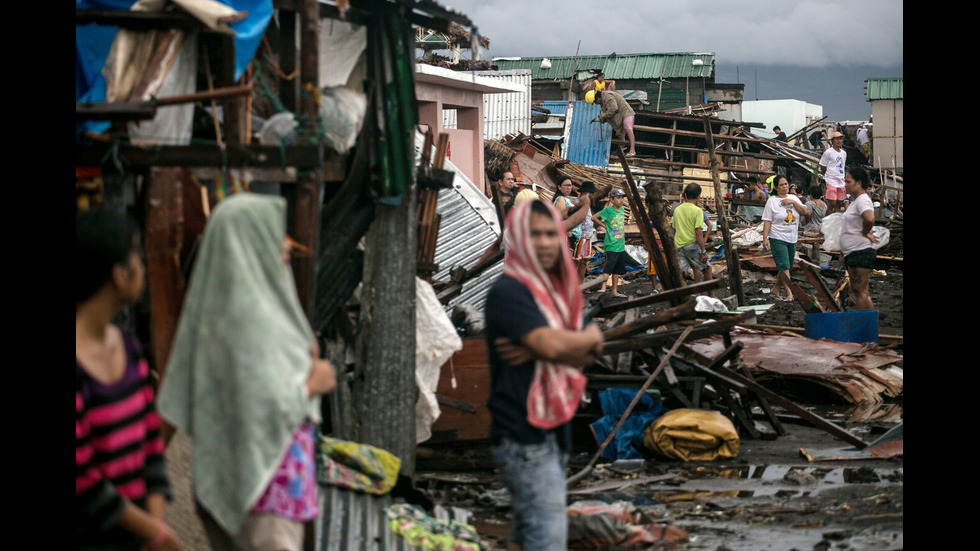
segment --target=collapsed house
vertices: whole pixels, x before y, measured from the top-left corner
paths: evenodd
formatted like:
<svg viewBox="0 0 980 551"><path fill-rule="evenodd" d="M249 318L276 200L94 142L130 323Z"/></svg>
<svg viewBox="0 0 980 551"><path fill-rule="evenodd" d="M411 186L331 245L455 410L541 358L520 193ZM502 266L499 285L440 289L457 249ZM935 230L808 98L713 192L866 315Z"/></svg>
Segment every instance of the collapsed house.
<svg viewBox="0 0 980 551"><path fill-rule="evenodd" d="M560 177L595 181L604 191L623 186L631 199L630 237L648 252L656 246L649 228L663 222L642 206L646 194L657 192L667 204L688 181L710 184L705 206L720 220L727 220L726 192L751 175L783 170L809 178L815 154L752 136L753 124L704 118L720 105L691 100L710 94L712 56L685 54L682 59L698 74L644 75L646 105L661 109L637 111L638 160L608 164L621 156L608 131L586 121L595 117L595 105L564 100L559 134L543 133L564 147L542 147L531 129L494 146L475 139L452 155L449 136L480 135L480 102L466 95L520 93L528 86L468 80L415 65L409 53L418 41L458 48L475 40L453 25L473 26L466 16L432 1L380 0L323 3L306 0L257 1L241 12L216 2L181 0L160 11L115 10L95 1L76 4L76 208L101 206L134 215L143 226L149 278L146 301L129 313L130 328L146 340L155 370L163 377L195 251L212 209L227 195L245 191L283 195L289 204L288 232L304 251L291 260L301 300L329 358L340 370L338 389L324 402L331 435L388 450L400 458L401 475L413 477L418 434L416 390L431 383L434 425L424 427L433 442L480 439L488 426L480 397L455 395L441 355L424 358L435 365L435 380L418 383L420 325L423 279L446 312L475 308L501 267L500 256L482 257L503 230L488 197L488 181L480 166L511 165L549 196ZM670 303L669 312L651 320L638 317L635 302L625 307L592 303L592 316L611 316L607 358L594 374L594 387L641 385L661 373L673 382L676 399L691 406L720 404L751 435L750 404L781 400L733 363L740 350L731 331L752 314L716 315L714 324L703 324L690 296L721 285L718 280L686 288L672 264L670 291L647 303ZM343 490L327 494L319 527L325 548L361 537L389 542L380 508L389 503ZM487 371L464 371L487 359L479 338L469 338L451 362L464 389L486 389ZM623 86L642 87L612 69L618 60L596 60L589 68L603 69ZM688 342L713 336L722 340L724 350L699 350ZM451 101L430 88L440 84L457 92ZM515 80L525 81L527 69L511 66ZM546 104L534 110L541 115L560 114ZM669 324L682 326L653 335L646 332ZM686 358L692 367L674 366L669 358ZM852 444L861 442L845 431L837 434ZM416 30L442 29L442 38ZM455 122L438 118L454 110ZM778 417L766 415L779 433ZM446 357L455 347L440 343ZM475 151L467 162L460 150ZM890 378L889 392L901 392Z"/></svg>

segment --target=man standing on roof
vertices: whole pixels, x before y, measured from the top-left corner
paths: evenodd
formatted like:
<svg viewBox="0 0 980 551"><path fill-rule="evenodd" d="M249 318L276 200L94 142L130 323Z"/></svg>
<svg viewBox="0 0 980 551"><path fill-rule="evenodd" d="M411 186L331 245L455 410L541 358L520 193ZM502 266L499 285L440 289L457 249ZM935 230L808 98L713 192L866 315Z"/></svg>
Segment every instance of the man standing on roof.
<svg viewBox="0 0 980 551"><path fill-rule="evenodd" d="M501 479L511 496L512 518L508 549L535 551L563 551L567 550L566 481L567 460L572 449L571 421L578 407L587 380L580 370L600 357L604 341L599 327L582 319L583 295L560 216L552 206L538 199L516 204L504 230L506 250L503 272L487 294L485 313L491 384L487 405L491 415L491 451Z"/></svg>
<svg viewBox="0 0 980 551"><path fill-rule="evenodd" d="M819 169L825 180L826 188L824 199L828 206L827 216L840 211L843 199L846 197L844 178L847 153L842 148L844 136L841 132L835 131L831 136L831 146L823 154L819 162Z"/></svg>
<svg viewBox="0 0 980 551"><path fill-rule="evenodd" d="M635 112L618 92L608 91L590 91L586 93L585 100L589 103L597 103L601 105L601 111L597 120L601 122L606 122L611 125L618 139L622 139L625 132L629 139L629 150L625 157L636 157L635 142L633 127L635 118Z"/></svg>

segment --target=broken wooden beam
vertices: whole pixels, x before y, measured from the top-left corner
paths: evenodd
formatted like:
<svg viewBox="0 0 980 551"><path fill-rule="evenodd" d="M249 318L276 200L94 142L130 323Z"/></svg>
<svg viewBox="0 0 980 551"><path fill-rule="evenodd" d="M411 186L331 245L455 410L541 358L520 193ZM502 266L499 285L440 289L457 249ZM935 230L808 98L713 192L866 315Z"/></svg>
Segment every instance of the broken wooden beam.
<svg viewBox="0 0 980 551"><path fill-rule="evenodd" d="M708 117L703 117L703 121L710 165L713 182L713 187L719 224L722 231L724 247L724 255L729 275L730 290L736 297L739 306L746 306L746 301L742 285L742 279L736 250L732 242L727 217L723 215L726 211L723 199L725 195L722 190L719 173L720 164L715 155L714 139L711 126L712 122Z"/></svg>
<svg viewBox="0 0 980 551"><path fill-rule="evenodd" d="M833 292L827 285L820 274L821 268L817 265L807 261L800 259L799 264L802 270L814 288L820 295L824 303L824 310L828 312L841 312L840 306L837 301L833 299Z"/></svg>
<svg viewBox="0 0 980 551"><path fill-rule="evenodd" d="M603 347L603 355L610 355L629 350L638 350L663 346L675 340L682 331L678 330L668 331L642 335L606 342ZM736 325L742 321L742 315L689 327L692 331L692 340L703 338L730 330Z"/></svg>
<svg viewBox="0 0 980 551"><path fill-rule="evenodd" d="M760 396L789 410L807 421L812 425L825 431L861 449L867 448L868 444L847 430L811 412L805 408L753 381L746 378L740 374L720 366L717 373L738 381Z"/></svg>
<svg viewBox="0 0 980 551"><path fill-rule="evenodd" d="M634 320L619 326L606 330L603 334L605 341L612 341L628 337L637 333L641 333L653 328L684 319L694 319L696 302L689 301L683 304Z"/></svg>

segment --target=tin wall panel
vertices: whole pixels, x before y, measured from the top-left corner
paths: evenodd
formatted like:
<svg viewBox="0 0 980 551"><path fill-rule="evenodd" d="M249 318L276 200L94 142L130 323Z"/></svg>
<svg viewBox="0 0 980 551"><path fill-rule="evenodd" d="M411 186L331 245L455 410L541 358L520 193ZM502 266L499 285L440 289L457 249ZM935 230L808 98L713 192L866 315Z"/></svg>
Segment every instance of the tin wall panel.
<svg viewBox="0 0 980 551"><path fill-rule="evenodd" d="M582 101L578 101L574 103L570 122L566 119L568 130L567 146L564 153L565 158L575 163L603 169L607 166L611 148L612 130L611 126L606 123L593 122L599 114L601 110L600 106Z"/></svg>
<svg viewBox="0 0 980 551"><path fill-rule="evenodd" d="M530 136L531 130L531 72L527 70L512 70L508 71L477 71L478 76L500 80L504 82L522 84L525 89L521 92L512 92L488 94L483 94L484 139L498 140L509 134L516 135L520 132ZM443 129L454 129L458 127L456 109L443 109Z"/></svg>
<svg viewBox="0 0 980 551"><path fill-rule="evenodd" d="M477 75L509 83L523 85L524 91L518 92L483 94L484 139L498 140L506 135L522 133L529 135L531 131L531 70L520 69L507 71L479 71Z"/></svg>

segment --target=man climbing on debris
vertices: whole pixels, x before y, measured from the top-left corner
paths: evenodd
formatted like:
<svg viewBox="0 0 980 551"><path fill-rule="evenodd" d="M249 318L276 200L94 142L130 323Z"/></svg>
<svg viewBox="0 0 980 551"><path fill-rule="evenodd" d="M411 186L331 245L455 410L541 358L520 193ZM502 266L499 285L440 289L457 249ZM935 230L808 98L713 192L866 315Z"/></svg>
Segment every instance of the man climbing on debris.
<svg viewBox="0 0 980 551"><path fill-rule="evenodd" d="M491 414L490 447L502 481L512 496L512 523L508 550L564 551L567 547L566 490L566 468L571 446L571 421L584 390L585 377L578 369L595 361L602 353L603 335L597 326L582 319L583 296L560 216L552 206L538 199L515 205L504 231L505 250L504 269L486 298L485 320L491 378L488 408ZM549 393L544 388L556 389L556 384L569 390Z"/></svg>
<svg viewBox="0 0 980 551"><path fill-rule="evenodd" d="M839 212L843 201L846 196L844 178L847 153L842 147L844 136L841 132L836 131L831 134L831 146L825 150L819 162L819 169L824 178L826 186L824 201L828 204L827 215Z"/></svg>
<svg viewBox="0 0 980 551"><path fill-rule="evenodd" d="M590 91L586 93L585 100L589 103L598 103L601 107L601 111L597 118L600 123L606 122L611 125L618 139L622 139L624 134L628 135L629 147L626 157L636 157L634 129L635 112L618 92L608 91Z"/></svg>

